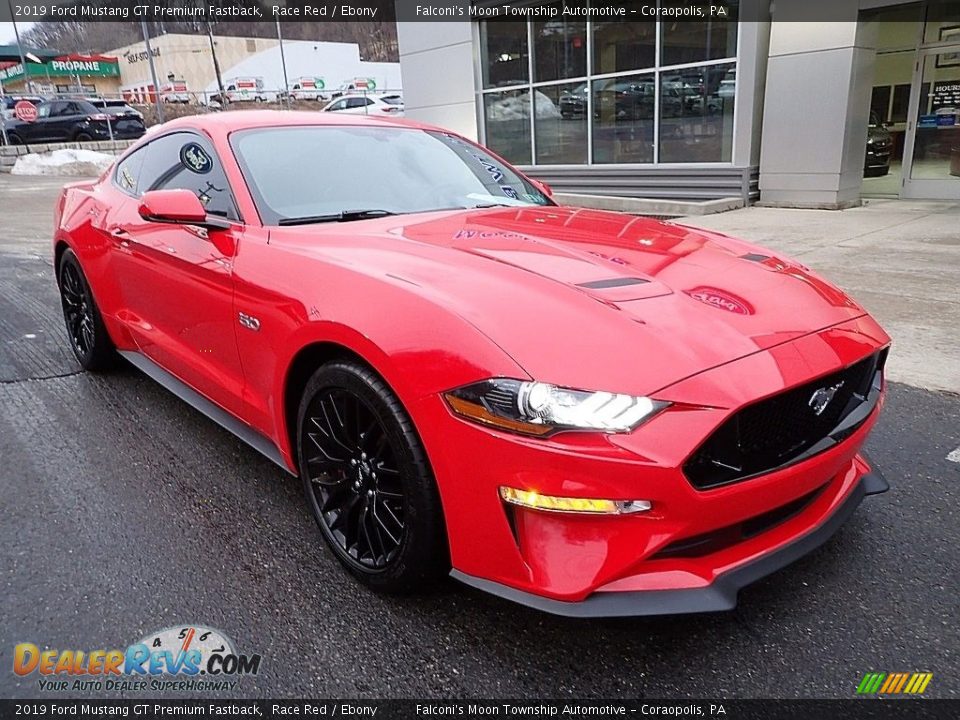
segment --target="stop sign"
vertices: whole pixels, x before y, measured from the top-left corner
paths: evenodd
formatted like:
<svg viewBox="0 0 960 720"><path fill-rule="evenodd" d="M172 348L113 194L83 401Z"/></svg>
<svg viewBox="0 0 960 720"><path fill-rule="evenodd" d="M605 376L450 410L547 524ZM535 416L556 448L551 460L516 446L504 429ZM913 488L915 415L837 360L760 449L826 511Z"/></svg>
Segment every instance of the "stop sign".
<svg viewBox="0 0 960 720"><path fill-rule="evenodd" d="M24 122L34 122L38 116L38 112L36 106L32 103L26 100L22 100L15 103L14 110L16 118Z"/></svg>

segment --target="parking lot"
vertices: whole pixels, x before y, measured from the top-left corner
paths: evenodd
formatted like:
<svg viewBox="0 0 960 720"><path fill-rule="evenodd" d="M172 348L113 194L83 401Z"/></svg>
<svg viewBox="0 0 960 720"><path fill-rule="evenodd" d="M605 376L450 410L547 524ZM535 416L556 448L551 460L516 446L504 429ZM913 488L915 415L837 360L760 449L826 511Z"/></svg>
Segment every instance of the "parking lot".
<svg viewBox="0 0 960 720"><path fill-rule="evenodd" d="M243 652L262 654L261 672L223 695L252 696L492 698L733 697L851 697L865 672L933 672L927 697L960 696L957 561L960 464L947 458L960 447L960 396L916 387L909 362L899 364L884 413L867 447L893 488L887 494L867 499L848 524L823 548L742 592L736 611L714 615L588 622L550 617L450 583L433 593L403 598L377 597L350 580L325 548L295 480L129 366L104 376L79 373L64 336L50 257L52 208L60 180L0 175L0 534L3 603L0 618L0 696L38 697L36 674L22 680L9 671L16 642L59 648L122 648L154 630L191 622L222 629ZM905 338L911 357L923 356L924 333ZM954 290L960 285L960 263L954 264ZM941 311L957 313L957 305L944 301ZM830 265L809 264L831 276Z"/></svg>

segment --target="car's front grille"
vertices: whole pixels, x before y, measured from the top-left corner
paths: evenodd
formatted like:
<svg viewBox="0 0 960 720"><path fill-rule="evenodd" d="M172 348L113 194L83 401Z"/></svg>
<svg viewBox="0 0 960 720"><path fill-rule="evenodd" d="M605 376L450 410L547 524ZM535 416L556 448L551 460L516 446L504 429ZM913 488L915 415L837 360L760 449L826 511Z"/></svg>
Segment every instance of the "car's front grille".
<svg viewBox="0 0 960 720"><path fill-rule="evenodd" d="M691 483L698 489L708 489L753 477L802 460L839 442L855 430L869 415L864 406L875 402L879 394L879 384L873 381L883 367L887 353L885 349L848 367L745 407L725 421L693 454L684 465L684 472Z"/></svg>

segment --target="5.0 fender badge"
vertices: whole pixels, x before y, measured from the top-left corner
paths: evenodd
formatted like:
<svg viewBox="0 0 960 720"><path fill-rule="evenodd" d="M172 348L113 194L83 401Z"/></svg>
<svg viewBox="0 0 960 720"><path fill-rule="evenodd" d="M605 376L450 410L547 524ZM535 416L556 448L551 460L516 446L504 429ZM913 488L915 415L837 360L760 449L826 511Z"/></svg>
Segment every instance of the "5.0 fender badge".
<svg viewBox="0 0 960 720"><path fill-rule="evenodd" d="M197 143L191 142L182 146L180 150L180 159L182 164L191 171L198 174L204 174L209 173L212 168L212 160L208 153Z"/></svg>

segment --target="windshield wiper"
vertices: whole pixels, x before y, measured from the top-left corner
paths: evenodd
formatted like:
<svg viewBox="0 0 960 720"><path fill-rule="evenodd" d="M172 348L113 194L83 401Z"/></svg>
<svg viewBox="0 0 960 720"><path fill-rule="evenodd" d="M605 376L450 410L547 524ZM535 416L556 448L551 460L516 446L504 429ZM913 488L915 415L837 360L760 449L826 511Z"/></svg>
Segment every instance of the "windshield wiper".
<svg viewBox="0 0 960 720"><path fill-rule="evenodd" d="M388 216L397 214L395 212L379 209L366 209L362 210L346 210L336 213L321 215L285 218L279 219L278 225L285 226L311 224L329 222L341 222L376 218Z"/></svg>

